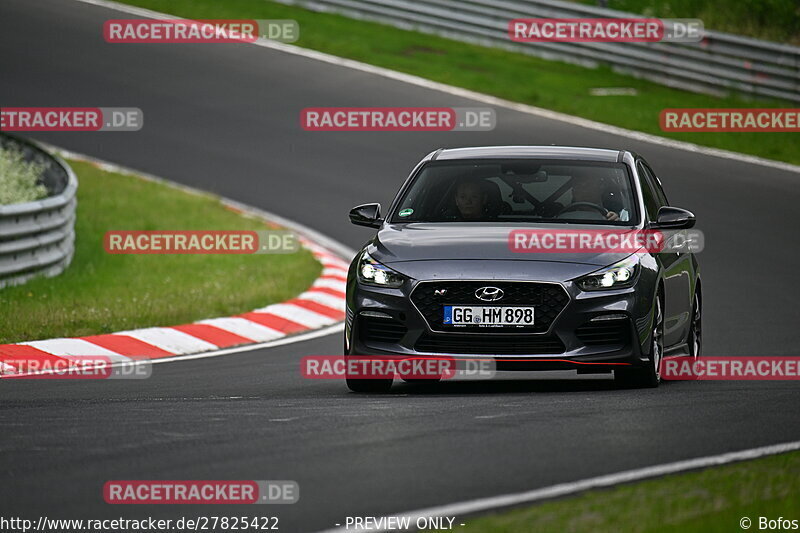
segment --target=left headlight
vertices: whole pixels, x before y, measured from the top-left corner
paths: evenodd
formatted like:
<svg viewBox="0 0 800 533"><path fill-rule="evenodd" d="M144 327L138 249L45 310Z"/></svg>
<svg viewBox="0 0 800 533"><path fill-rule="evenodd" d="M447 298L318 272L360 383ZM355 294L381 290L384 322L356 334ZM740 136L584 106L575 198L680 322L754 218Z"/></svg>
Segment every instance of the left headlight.
<svg viewBox="0 0 800 533"><path fill-rule="evenodd" d="M362 254L359 260L357 274L359 281L365 284L386 287L396 288L401 286L405 279L402 275L380 263L375 260L365 251Z"/></svg>
<svg viewBox="0 0 800 533"><path fill-rule="evenodd" d="M639 256L635 254L615 264L580 278L576 280L577 285L583 290L589 291L617 289L630 287L634 284L639 265Z"/></svg>

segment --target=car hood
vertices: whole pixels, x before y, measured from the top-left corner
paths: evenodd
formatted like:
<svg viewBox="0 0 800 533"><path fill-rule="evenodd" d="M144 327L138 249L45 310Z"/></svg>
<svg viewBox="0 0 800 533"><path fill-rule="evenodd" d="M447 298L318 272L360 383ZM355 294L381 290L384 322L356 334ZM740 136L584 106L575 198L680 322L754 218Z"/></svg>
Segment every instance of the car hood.
<svg viewBox="0 0 800 533"><path fill-rule="evenodd" d="M535 224L504 226L488 223L412 223L406 224L384 225L377 234L369 253L378 261L385 264L395 264L417 261L514 261L564 263L600 267L612 264L627 257L630 253L591 252L581 253L524 253L513 251L509 245L509 234L512 229L623 229L618 226L597 225Z"/></svg>

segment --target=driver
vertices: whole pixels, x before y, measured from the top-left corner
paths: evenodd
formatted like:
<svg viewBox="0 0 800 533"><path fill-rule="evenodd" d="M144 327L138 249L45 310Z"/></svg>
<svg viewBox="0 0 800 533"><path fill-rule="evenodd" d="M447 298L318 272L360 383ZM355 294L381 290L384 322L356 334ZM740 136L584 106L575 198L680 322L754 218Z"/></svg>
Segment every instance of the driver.
<svg viewBox="0 0 800 533"><path fill-rule="evenodd" d="M585 202L591 203L603 207L602 191L599 182L589 179L575 179L572 188L572 203ZM620 214L609 209L605 215L606 220L615 221L620 220Z"/></svg>
<svg viewBox="0 0 800 533"><path fill-rule="evenodd" d="M476 220L485 218L485 213L488 203L488 196L482 181L475 179L460 181L456 189L455 196L455 202L462 220Z"/></svg>

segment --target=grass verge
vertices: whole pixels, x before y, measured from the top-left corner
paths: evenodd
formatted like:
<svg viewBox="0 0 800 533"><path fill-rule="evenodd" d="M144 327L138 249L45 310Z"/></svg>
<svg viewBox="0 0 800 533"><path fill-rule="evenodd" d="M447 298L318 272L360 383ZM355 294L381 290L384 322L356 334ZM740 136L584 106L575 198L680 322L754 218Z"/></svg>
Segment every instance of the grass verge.
<svg viewBox="0 0 800 533"><path fill-rule="evenodd" d="M227 208L211 195L192 194L164 184L102 170L83 162L69 161L79 178L75 255L71 266L62 275L52 278L37 278L24 285L0 290L0 343L105 333L141 327L174 325L210 317L227 316L291 298L306 289L320 273L321 267L305 248L295 254L255 255L110 255L103 250L103 235L110 230L269 230L264 221L239 214Z"/></svg>
<svg viewBox="0 0 800 533"><path fill-rule="evenodd" d="M124 0L129 4L194 19L295 19L300 24L300 39L296 45L380 66L511 100L558 111L622 127L704 145L800 164L796 133L710 133L662 132L659 126L659 112L665 108L797 107L780 101L755 101L737 97L717 98L674 89L612 72L608 67L590 69L492 48L471 45L426 34L402 30L388 26L261 0L227 0L223 3L216 0ZM589 90L603 87L624 87L637 89L636 96L592 96Z"/></svg>
<svg viewBox="0 0 800 533"><path fill-rule="evenodd" d="M683 474L679 474L610 489L591 491L575 497L463 521L467 525L461 529L465 533L510 533L535 532L572 533L582 532L603 533L729 533L742 530L740 520L745 516L751 520L751 530L759 531L759 517L800 519L800 453L795 452Z"/></svg>

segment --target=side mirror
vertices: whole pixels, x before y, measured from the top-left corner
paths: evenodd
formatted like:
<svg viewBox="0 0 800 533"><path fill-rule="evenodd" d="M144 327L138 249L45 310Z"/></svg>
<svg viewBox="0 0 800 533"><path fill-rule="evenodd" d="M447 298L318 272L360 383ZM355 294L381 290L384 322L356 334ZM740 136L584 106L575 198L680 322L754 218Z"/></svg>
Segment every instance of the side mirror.
<svg viewBox="0 0 800 533"><path fill-rule="evenodd" d="M352 224L374 228L379 228L383 221L380 217L381 207L380 203L371 203L369 204L365 204L352 208L349 213L349 218Z"/></svg>
<svg viewBox="0 0 800 533"><path fill-rule="evenodd" d="M658 210L657 221L649 227L656 229L688 229L694 227L696 220L695 215L691 212L687 210L675 207L663 206Z"/></svg>

